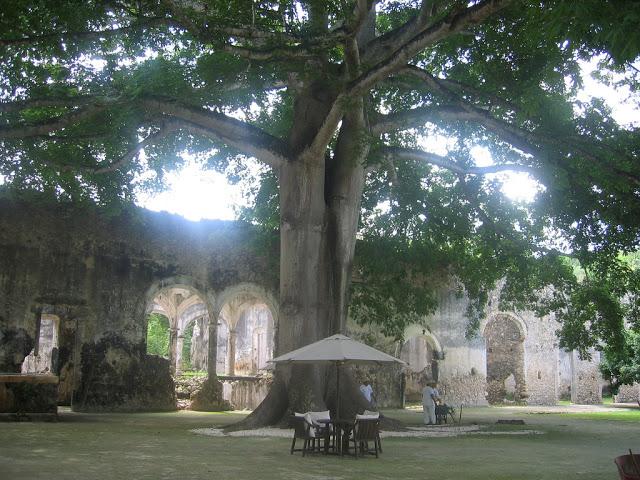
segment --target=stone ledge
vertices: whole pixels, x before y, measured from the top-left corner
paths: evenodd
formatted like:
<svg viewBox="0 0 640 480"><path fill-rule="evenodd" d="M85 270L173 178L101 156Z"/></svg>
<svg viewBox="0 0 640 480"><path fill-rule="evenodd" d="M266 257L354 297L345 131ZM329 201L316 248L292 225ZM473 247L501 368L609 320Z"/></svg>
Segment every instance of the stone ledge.
<svg viewBox="0 0 640 480"><path fill-rule="evenodd" d="M59 377L54 375L44 374L0 374L0 383L20 383L43 384L59 384Z"/></svg>

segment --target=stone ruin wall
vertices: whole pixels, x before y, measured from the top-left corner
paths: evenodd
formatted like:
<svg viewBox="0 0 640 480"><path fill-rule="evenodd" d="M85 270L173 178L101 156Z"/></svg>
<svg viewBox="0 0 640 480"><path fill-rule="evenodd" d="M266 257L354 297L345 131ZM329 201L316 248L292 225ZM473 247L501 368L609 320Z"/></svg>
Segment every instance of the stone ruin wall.
<svg viewBox="0 0 640 480"><path fill-rule="evenodd" d="M469 339L465 338L467 320L464 314L467 304L466 298L458 296L454 285L447 285L438 292L438 309L426 319L426 326L415 325L405 331L405 339L418 335L425 335L432 342L432 346L437 353L438 388L444 401L449 404L486 405L486 357L484 347L484 340L479 336ZM418 395L420 391L427 384L425 379L419 386Z"/></svg>
<svg viewBox="0 0 640 480"><path fill-rule="evenodd" d="M130 410L169 409L175 406L175 394L167 360L145 354L146 322L144 316L151 293L156 292L163 284L182 280L197 288L214 309L224 289L243 284L257 285L277 298L277 275L264 256L257 256L249 246L251 231L233 222L189 222L176 216L133 209L109 218L89 208L54 205L45 206L13 200L0 195L0 366L0 372L17 372L35 343L35 308L59 318L57 373L60 377L59 402L71 402L77 410ZM482 405L487 403L487 355L484 336L465 339L467 299L456 294L456 286L452 283L440 290L438 310L426 320L428 327L416 326L406 332L405 338L424 333L439 342L437 369L441 392L446 402L454 404ZM558 325L552 317L538 319L530 312L517 312L517 316L527 330L523 346L527 404L553 404L571 388L572 401L583 403L601 403L600 379L596 364L583 361L558 349L555 334ZM396 406L402 403L401 373L371 368L365 375L373 380L381 406ZM400 345L381 338L377 346L394 355L400 355ZM235 401L252 404L239 389L233 396ZM208 389L214 393L231 388L219 386ZM500 312L489 307L488 318ZM262 395L264 388L262 384L256 391ZM370 331L361 338L369 340ZM73 384L75 362L78 366Z"/></svg>
<svg viewBox="0 0 640 480"><path fill-rule="evenodd" d="M198 289L214 309L222 291L239 285L252 284L272 294L277 290L277 275L270 270L266 257L256 255L250 246L251 230L232 222L190 222L174 215L160 214L133 208L111 216L99 213L95 208L53 203L39 199L29 202L17 200L4 192L0 197L0 372L19 372L24 359L33 348L35 342L37 309L60 318L58 373L64 383L59 387L62 392L76 392L71 402L76 410L159 410L175 408L175 392L166 359L146 355L146 311L151 294L163 287L163 282L183 282ZM75 385L69 385L69 374L76 362Z"/></svg>
<svg viewBox="0 0 640 480"><path fill-rule="evenodd" d="M580 358L577 352L572 352L571 364L572 368L572 379L571 402L579 404L598 404L602 403L602 387L603 381L598 366L600 359L600 353L596 351L591 351L592 359L590 360Z"/></svg>
<svg viewBox="0 0 640 480"><path fill-rule="evenodd" d="M436 311L425 320L427 326L415 325L405 330L405 339L421 335L440 344L442 359L438 361L439 388L445 402L455 405L486 405L488 400L495 403L501 403L506 393L502 390L493 398L491 384L488 380L487 361L498 360L506 370L502 376L516 390L519 383L523 385L521 392L515 392L521 402L533 405L555 405L559 400L570 396L573 403L592 404L602 403L602 390L603 380L598 369L599 357L595 351L592 361L581 360L575 352L565 352L560 349L556 335L559 325L553 315L539 318L532 312L500 312L497 307L499 303L495 292L489 303L486 317L478 333L472 338L465 338L467 319L464 314L468 301L466 297L457 295L454 281L440 290L438 298L439 305ZM505 351L500 352L501 360L492 353L487 352L487 326L491 320L504 315L513 322L507 329L509 333L503 327L495 333L500 346L500 338L514 334L515 324L522 332L523 342L515 342ZM516 376L522 376L523 382L514 381ZM509 348L516 348L510 353Z"/></svg>
<svg viewBox="0 0 640 480"><path fill-rule="evenodd" d="M555 333L560 326L553 316L536 317L533 312L518 312L520 317L527 328L526 336L524 342L527 396L526 401L528 405L555 405L559 397L558 389L559 379L559 364L558 359L559 355L558 340Z"/></svg>
<svg viewBox="0 0 640 480"><path fill-rule="evenodd" d="M485 326L483 334L486 344L487 372L487 399L490 404L501 403L508 395L512 395L512 401L524 401L528 397L524 364L524 333L519 330L517 322L514 322L511 316L506 314L498 314L491 317Z"/></svg>
<svg viewBox="0 0 640 480"><path fill-rule="evenodd" d="M640 384L638 383L631 385L621 385L618 392L615 396L615 402L626 403L637 403L640 407Z"/></svg>

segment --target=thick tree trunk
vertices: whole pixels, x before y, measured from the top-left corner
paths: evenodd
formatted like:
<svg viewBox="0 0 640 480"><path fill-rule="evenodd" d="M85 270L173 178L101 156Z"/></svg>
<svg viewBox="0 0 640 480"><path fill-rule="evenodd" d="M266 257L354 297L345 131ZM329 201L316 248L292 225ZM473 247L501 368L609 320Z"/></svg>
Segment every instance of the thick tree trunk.
<svg viewBox="0 0 640 480"><path fill-rule="evenodd" d="M299 153L295 160L281 167L279 174L281 227L280 232L280 313L275 345L277 355L282 354L331 335L345 330L350 279L364 178L363 161L367 153L361 142L365 123L361 104L344 117L333 158L327 166L324 153L318 154L304 148L314 137L309 132L317 131L326 116L327 107L326 92L313 91L311 95L296 102L296 126L290 138L291 151ZM295 365L277 368L274 386L265 400L237 429L277 423L285 417L287 412L330 409L336 410L336 372L334 366ZM347 414L366 406L347 369L341 370L341 413Z"/></svg>

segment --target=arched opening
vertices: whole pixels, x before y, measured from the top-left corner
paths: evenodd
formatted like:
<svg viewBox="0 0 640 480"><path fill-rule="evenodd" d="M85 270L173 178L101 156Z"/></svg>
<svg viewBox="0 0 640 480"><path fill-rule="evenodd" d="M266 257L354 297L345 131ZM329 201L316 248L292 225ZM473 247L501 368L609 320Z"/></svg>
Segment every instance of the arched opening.
<svg viewBox="0 0 640 480"><path fill-rule="evenodd" d="M526 390L524 360L524 332L521 326L513 316L508 314L497 314L489 320L484 330L484 335L486 342L487 374L487 399L490 404L498 404L523 401L527 396Z"/></svg>
<svg viewBox="0 0 640 480"><path fill-rule="evenodd" d="M170 329L170 323L168 317L160 313L155 312L149 314L147 318L147 354L161 356L168 359L169 355Z"/></svg>
<svg viewBox="0 0 640 480"><path fill-rule="evenodd" d="M209 320L207 315L201 315L194 318L189 319L181 329L178 338L179 351L178 370L182 375L201 376L206 376L207 371L209 340L208 328Z"/></svg>
<svg viewBox="0 0 640 480"><path fill-rule="evenodd" d="M162 356L169 360L170 370L174 380L178 408L189 408L193 394L199 390L207 379L209 364L209 305L204 294L199 291L188 278L177 277L172 279L163 281L159 287L154 287L148 295L147 316L147 353ZM152 331L156 332L152 338Z"/></svg>
<svg viewBox="0 0 640 480"><path fill-rule="evenodd" d="M218 378L223 384L223 397L236 408L252 409L259 405L268 392L272 380L271 365L268 361L273 358L275 321L273 308L266 298L261 295L258 289L242 286L221 294L221 306L217 326L217 366Z"/></svg>
<svg viewBox="0 0 640 480"><path fill-rule="evenodd" d="M420 402L422 398L422 391L429 382L438 381L439 371L439 361L442 357L442 353L437 342L433 336L425 331L424 334L414 336L405 341L401 349L400 358L408 365L405 374L405 398L407 402Z"/></svg>
<svg viewBox="0 0 640 480"><path fill-rule="evenodd" d="M222 310L218 324L218 343L217 347L219 375L236 376L254 376L270 369L268 362L273 356L274 322L272 313L268 306L256 297L242 295L225 304Z"/></svg>
<svg viewBox="0 0 640 480"><path fill-rule="evenodd" d="M186 359L187 372L199 371L205 376L208 369L208 310L203 296L192 287L183 285L166 286L153 297L147 310L147 353L162 356L169 359L173 376L182 375Z"/></svg>
<svg viewBox="0 0 640 480"><path fill-rule="evenodd" d="M572 353L560 348L558 352L558 400L567 401L571 401L572 387Z"/></svg>
<svg viewBox="0 0 640 480"><path fill-rule="evenodd" d="M39 316L37 328L37 339L36 344L29 354L24 358L21 368L22 373L40 374L57 373L58 367L58 340L60 320L58 316L44 313Z"/></svg>

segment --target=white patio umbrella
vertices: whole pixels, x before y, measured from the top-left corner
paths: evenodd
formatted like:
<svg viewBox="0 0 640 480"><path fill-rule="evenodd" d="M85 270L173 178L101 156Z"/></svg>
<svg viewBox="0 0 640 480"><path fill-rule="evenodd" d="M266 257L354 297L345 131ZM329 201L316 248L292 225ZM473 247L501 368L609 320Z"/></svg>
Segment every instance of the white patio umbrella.
<svg viewBox="0 0 640 480"><path fill-rule="evenodd" d="M385 364L396 363L406 365L403 361L362 343L340 334L337 334L300 348L275 358L271 362L275 363L290 364L297 363L304 364L335 363L337 372L336 418L339 418L340 366L346 364Z"/></svg>

